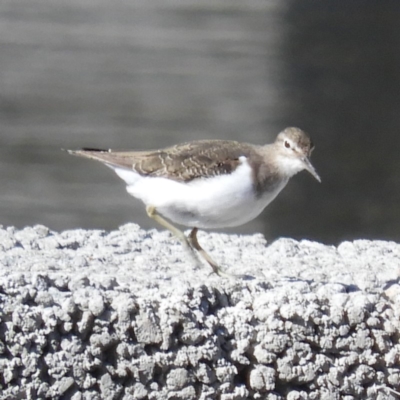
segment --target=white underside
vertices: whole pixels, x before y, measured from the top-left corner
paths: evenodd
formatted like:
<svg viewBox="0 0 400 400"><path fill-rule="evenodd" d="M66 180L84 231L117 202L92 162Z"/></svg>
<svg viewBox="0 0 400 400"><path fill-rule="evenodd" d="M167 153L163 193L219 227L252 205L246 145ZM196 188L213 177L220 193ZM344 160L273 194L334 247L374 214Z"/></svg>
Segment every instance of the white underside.
<svg viewBox="0 0 400 400"><path fill-rule="evenodd" d="M257 198L253 188L251 168L245 157L241 157L242 163L232 174L201 179L197 179L188 183L183 183L157 177L143 177L134 171L120 168L112 167L115 171L127 184L127 191L133 196L143 201L146 205L154 206L161 215L176 223L190 227L207 228L215 228L239 226L257 217L269 203L273 200L286 184L286 180L272 192L266 193L262 196Z"/></svg>

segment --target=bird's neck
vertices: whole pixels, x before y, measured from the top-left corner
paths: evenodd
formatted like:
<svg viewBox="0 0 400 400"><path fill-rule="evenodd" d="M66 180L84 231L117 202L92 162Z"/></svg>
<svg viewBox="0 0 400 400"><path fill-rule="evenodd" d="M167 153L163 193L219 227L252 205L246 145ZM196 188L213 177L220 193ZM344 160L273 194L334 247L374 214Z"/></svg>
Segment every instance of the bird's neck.
<svg viewBox="0 0 400 400"><path fill-rule="evenodd" d="M286 168L282 168L282 163L274 148L273 145L265 145L260 152L260 157L254 165L253 164L255 189L258 195L262 195L267 192L271 192L280 191L286 184L292 175Z"/></svg>

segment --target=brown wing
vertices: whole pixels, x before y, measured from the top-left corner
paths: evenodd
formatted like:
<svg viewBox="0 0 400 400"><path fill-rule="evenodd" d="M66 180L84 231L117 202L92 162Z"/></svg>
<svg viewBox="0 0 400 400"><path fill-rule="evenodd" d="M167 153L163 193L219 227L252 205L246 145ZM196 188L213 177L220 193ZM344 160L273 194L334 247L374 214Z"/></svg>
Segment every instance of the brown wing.
<svg viewBox="0 0 400 400"><path fill-rule="evenodd" d="M134 170L144 176L165 177L179 181L187 182L200 177L209 177L229 173L235 170L240 163L239 157L243 156L247 156L255 151L252 145L231 141L213 140L211 141L198 141L186 143L160 150L155 151L137 152L126 152L88 149L72 152L70 153L98 160L110 165Z"/></svg>

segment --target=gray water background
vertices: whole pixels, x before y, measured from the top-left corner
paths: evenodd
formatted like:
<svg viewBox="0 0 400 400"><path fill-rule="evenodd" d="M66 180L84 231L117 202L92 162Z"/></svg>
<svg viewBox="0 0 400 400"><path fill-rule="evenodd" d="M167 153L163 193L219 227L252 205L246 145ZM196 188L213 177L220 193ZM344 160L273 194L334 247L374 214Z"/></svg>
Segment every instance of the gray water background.
<svg viewBox="0 0 400 400"><path fill-rule="evenodd" d="M212 138L231 139L261 144L273 141L277 133L286 126L299 126L311 135L316 146L312 160L323 181L320 185L306 172L297 175L258 219L242 227L227 231L240 233L263 232L269 240L282 236L336 243L344 239L367 238L400 240L400 1L240 1L208 0L100 1L4 0L0 2L0 224L18 226L44 224L55 230L82 228L113 229L131 220L146 228L156 226L146 216L143 205L125 192L124 184L110 170L97 163L72 157L59 149L85 147L147 149L167 146L183 141Z"/></svg>

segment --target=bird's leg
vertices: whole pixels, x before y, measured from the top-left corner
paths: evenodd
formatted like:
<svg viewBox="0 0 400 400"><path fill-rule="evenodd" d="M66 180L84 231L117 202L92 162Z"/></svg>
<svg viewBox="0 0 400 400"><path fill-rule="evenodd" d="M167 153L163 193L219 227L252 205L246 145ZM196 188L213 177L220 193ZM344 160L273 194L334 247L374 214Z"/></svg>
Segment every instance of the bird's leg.
<svg viewBox="0 0 400 400"><path fill-rule="evenodd" d="M185 248L192 258L192 260L197 267L201 265L199 258L197 254L194 250L190 242L183 232L175 226L169 222L159 214L154 206L147 206L146 209L147 215L166 229L167 229L181 241L184 248Z"/></svg>
<svg viewBox="0 0 400 400"><path fill-rule="evenodd" d="M230 275L221 270L218 265L199 244L197 238L197 233L198 229L194 228L189 235L188 239L183 232L158 214L154 206L147 206L146 211L149 217L174 234L191 253L198 262L194 249L198 251L201 256L205 259L212 268L214 272L220 276L225 277L231 277Z"/></svg>
<svg viewBox="0 0 400 400"><path fill-rule="evenodd" d="M202 257L206 260L216 274L222 277L231 277L229 274L225 273L211 257L200 245L197 239L197 236L198 228L193 228L188 237L190 243L193 248L197 250Z"/></svg>
<svg viewBox="0 0 400 400"><path fill-rule="evenodd" d="M183 244L190 248L191 248L191 245L183 232L165 219L159 214L157 212L155 207L153 206L147 206L146 209L148 216L167 229L171 232L179 239L183 242Z"/></svg>

